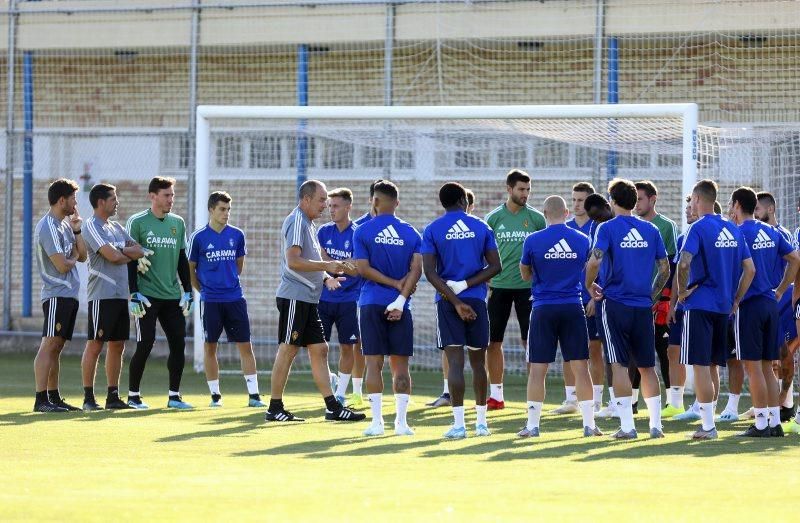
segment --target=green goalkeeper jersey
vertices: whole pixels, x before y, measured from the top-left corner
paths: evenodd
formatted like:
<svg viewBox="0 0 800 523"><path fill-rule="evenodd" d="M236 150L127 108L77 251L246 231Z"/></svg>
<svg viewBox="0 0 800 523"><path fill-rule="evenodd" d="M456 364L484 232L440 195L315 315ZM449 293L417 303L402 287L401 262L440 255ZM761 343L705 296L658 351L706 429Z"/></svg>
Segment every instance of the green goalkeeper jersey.
<svg viewBox="0 0 800 523"><path fill-rule="evenodd" d="M524 242L528 235L545 228L546 224L543 214L534 208L527 205L514 214L503 203L485 216L485 220L493 229L502 265L502 271L490 281L493 288L516 289L530 289L530 283L522 280L519 267Z"/></svg>
<svg viewBox="0 0 800 523"><path fill-rule="evenodd" d="M161 299L181 299L182 289L179 283L177 271L180 250L186 248L185 225L184 221L180 216L170 213L166 214L163 219L157 218L150 209L132 215L127 222L127 230L130 236L143 247L154 251L153 255L148 258L151 263L150 269L145 274L137 273L139 291L146 296Z"/></svg>

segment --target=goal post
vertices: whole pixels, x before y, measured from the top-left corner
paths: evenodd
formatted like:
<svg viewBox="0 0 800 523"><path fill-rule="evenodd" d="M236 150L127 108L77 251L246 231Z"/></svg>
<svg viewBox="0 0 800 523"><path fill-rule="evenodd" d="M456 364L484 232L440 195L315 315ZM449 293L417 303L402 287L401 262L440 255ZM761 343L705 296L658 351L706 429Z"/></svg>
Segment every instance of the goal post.
<svg viewBox="0 0 800 523"><path fill-rule="evenodd" d="M446 106L246 106L200 105L196 109L194 221L197 228L208 221L207 202L212 178L212 168L226 163L220 160L220 148L226 145L218 141L212 148L212 121L224 122L225 129L236 128L236 122L248 122L245 133L260 128L258 122L271 122L273 128L317 135L328 141L343 140L367 150L382 149L418 153L413 162L418 170L434 165L440 153L453 153L429 145L436 140L430 131L421 132L409 145L408 139L416 122L427 122L427 128L444 127L459 140L470 134L514 136L515 144L539 138L595 150L637 152L651 147L680 156L681 195L688 194L696 181L698 152L698 106L693 103L669 103L665 104ZM199 372L203 370L204 343L199 306L194 311L194 369ZM462 147L458 168L470 154L481 156L480 146L475 146L472 151ZM390 151L388 165L383 161L384 170L390 171L394 165ZM213 166L212 157L215 153L217 160ZM535 183L538 176L531 171ZM292 209L287 206L284 215Z"/></svg>

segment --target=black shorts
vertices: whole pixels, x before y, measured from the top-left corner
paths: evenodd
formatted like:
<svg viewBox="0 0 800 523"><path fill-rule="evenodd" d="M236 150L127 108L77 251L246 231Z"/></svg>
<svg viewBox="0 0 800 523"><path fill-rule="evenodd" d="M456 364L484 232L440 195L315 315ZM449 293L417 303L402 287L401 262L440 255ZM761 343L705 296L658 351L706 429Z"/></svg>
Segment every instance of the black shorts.
<svg viewBox="0 0 800 523"><path fill-rule="evenodd" d="M104 342L109 341L124 341L129 339L130 331L130 326L128 304L128 300L124 299L103 299L89 301L88 328L88 340L96 340Z"/></svg>
<svg viewBox="0 0 800 523"><path fill-rule="evenodd" d="M323 326L320 318L317 304L291 299L277 297L276 301L279 314L278 343L282 343L302 347L317 344L325 343Z"/></svg>
<svg viewBox="0 0 800 523"><path fill-rule="evenodd" d="M136 341L151 347L155 343L156 331L156 322L160 323L163 331L171 347L175 347L174 351L179 349L181 343L185 343L186 329L186 319L183 314L178 299L162 299L146 296L152 306L145 308L145 315L141 318L134 318L137 336Z"/></svg>
<svg viewBox="0 0 800 523"><path fill-rule="evenodd" d="M513 304L520 327L520 338L527 341L532 303L530 288L518 289L490 288L488 302L488 310L490 329L490 342L502 342L503 340Z"/></svg>
<svg viewBox="0 0 800 523"><path fill-rule="evenodd" d="M73 298L55 297L46 300L42 302L44 316L42 337L60 337L66 340L71 340L74 329L79 306L78 300Z"/></svg>

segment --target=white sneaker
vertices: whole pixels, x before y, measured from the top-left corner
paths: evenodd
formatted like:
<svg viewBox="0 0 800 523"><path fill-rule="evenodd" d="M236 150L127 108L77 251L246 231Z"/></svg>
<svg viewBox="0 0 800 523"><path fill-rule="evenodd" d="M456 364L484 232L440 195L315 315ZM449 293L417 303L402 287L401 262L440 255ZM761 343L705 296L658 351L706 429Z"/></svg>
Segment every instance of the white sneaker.
<svg viewBox="0 0 800 523"><path fill-rule="evenodd" d="M380 436L384 435L384 425L370 425L365 431L364 429L363 435L368 437L375 436Z"/></svg>
<svg viewBox="0 0 800 523"><path fill-rule="evenodd" d="M412 436L415 434L414 432L409 426L405 425L395 425L395 430L394 428L395 435L402 436Z"/></svg>
<svg viewBox="0 0 800 523"><path fill-rule="evenodd" d="M616 409L610 404L598 412L596 412L595 417L604 418L609 418L618 417Z"/></svg>
<svg viewBox="0 0 800 523"><path fill-rule="evenodd" d="M577 401L565 400L560 407L559 407L549 412L552 414L571 414L575 413L579 411L579 409Z"/></svg>
<svg viewBox="0 0 800 523"><path fill-rule="evenodd" d="M743 419L754 419L755 417L754 408L752 407L740 416Z"/></svg>

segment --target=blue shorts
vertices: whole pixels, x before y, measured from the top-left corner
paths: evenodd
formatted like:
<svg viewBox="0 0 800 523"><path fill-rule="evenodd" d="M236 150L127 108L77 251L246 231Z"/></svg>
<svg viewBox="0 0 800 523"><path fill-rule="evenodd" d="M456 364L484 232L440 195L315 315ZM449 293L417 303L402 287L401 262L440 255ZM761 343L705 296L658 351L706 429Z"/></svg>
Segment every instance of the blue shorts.
<svg viewBox="0 0 800 523"><path fill-rule="evenodd" d="M339 344L343 344L352 345L358 342L360 337L359 333L358 318L358 307L356 302L336 302L320 301L318 305L319 316L323 326L324 336L326 341L330 341L333 327L335 324L337 331Z"/></svg>
<svg viewBox="0 0 800 523"><path fill-rule="evenodd" d="M792 306L792 298L793 286L791 284L778 303L779 325L777 341L779 349L785 343L789 342L797 337L797 333L794 310Z"/></svg>
<svg viewBox="0 0 800 523"><path fill-rule="evenodd" d="M669 324L669 342L668 342L670 346L680 346L681 342L683 325L683 319L684 311L681 309L676 309L675 314L675 322Z"/></svg>
<svg viewBox="0 0 800 523"><path fill-rule="evenodd" d="M449 346L465 346L477 349L484 349L488 347L489 341L489 322L487 305L485 301L477 298L466 298L461 300L473 309L477 316L476 320L468 322L462 320L452 304L446 300L442 299L436 303L437 345L440 349Z"/></svg>
<svg viewBox="0 0 800 523"><path fill-rule="evenodd" d="M228 342L239 343L249 342L251 337L246 298L242 298L236 301L228 302L200 302L200 309L205 341L209 343L217 343L224 328Z"/></svg>
<svg viewBox="0 0 800 523"><path fill-rule="evenodd" d="M528 336L528 362L533 363L551 363L555 361L557 348L560 347L564 361L585 360L589 358L587 323L583 306L579 304L547 304L533 307Z"/></svg>
<svg viewBox="0 0 800 523"><path fill-rule="evenodd" d="M736 359L750 361L779 360L779 346L777 342L776 332L778 328L778 303L772 298L761 296L755 296L741 303L735 317L734 327L736 346Z"/></svg>
<svg viewBox="0 0 800 523"><path fill-rule="evenodd" d="M694 365L707 366L713 365L725 366L728 355L728 336L729 314L697 309L684 311L684 315L680 362L685 365Z"/></svg>
<svg viewBox="0 0 800 523"><path fill-rule="evenodd" d="M607 363L617 363L627 367L631 362L639 368L655 367L655 337L652 307L633 307L605 298L602 303L601 314L605 340L608 342L605 347L606 359Z"/></svg>
<svg viewBox="0 0 800 523"><path fill-rule="evenodd" d="M598 327L594 317L592 318L587 318L586 325L587 323L588 339L592 341L599 339ZM588 302L583 304L585 310ZM595 305L599 307L599 303L596 302Z"/></svg>
<svg viewBox="0 0 800 523"><path fill-rule="evenodd" d="M382 305L366 305L359 307L359 322L362 346L362 353L366 356L384 355L405 356L413 356L413 322L410 310L405 310L399 321L387 321L385 312L386 306Z"/></svg>
<svg viewBox="0 0 800 523"><path fill-rule="evenodd" d="M587 327L589 323L594 323L594 328L598 335L598 339L602 342L603 347L607 347L607 342L605 337L605 333L603 329L603 325L601 315L601 311L604 301L596 301L595 304L595 314L591 318L587 318Z"/></svg>

